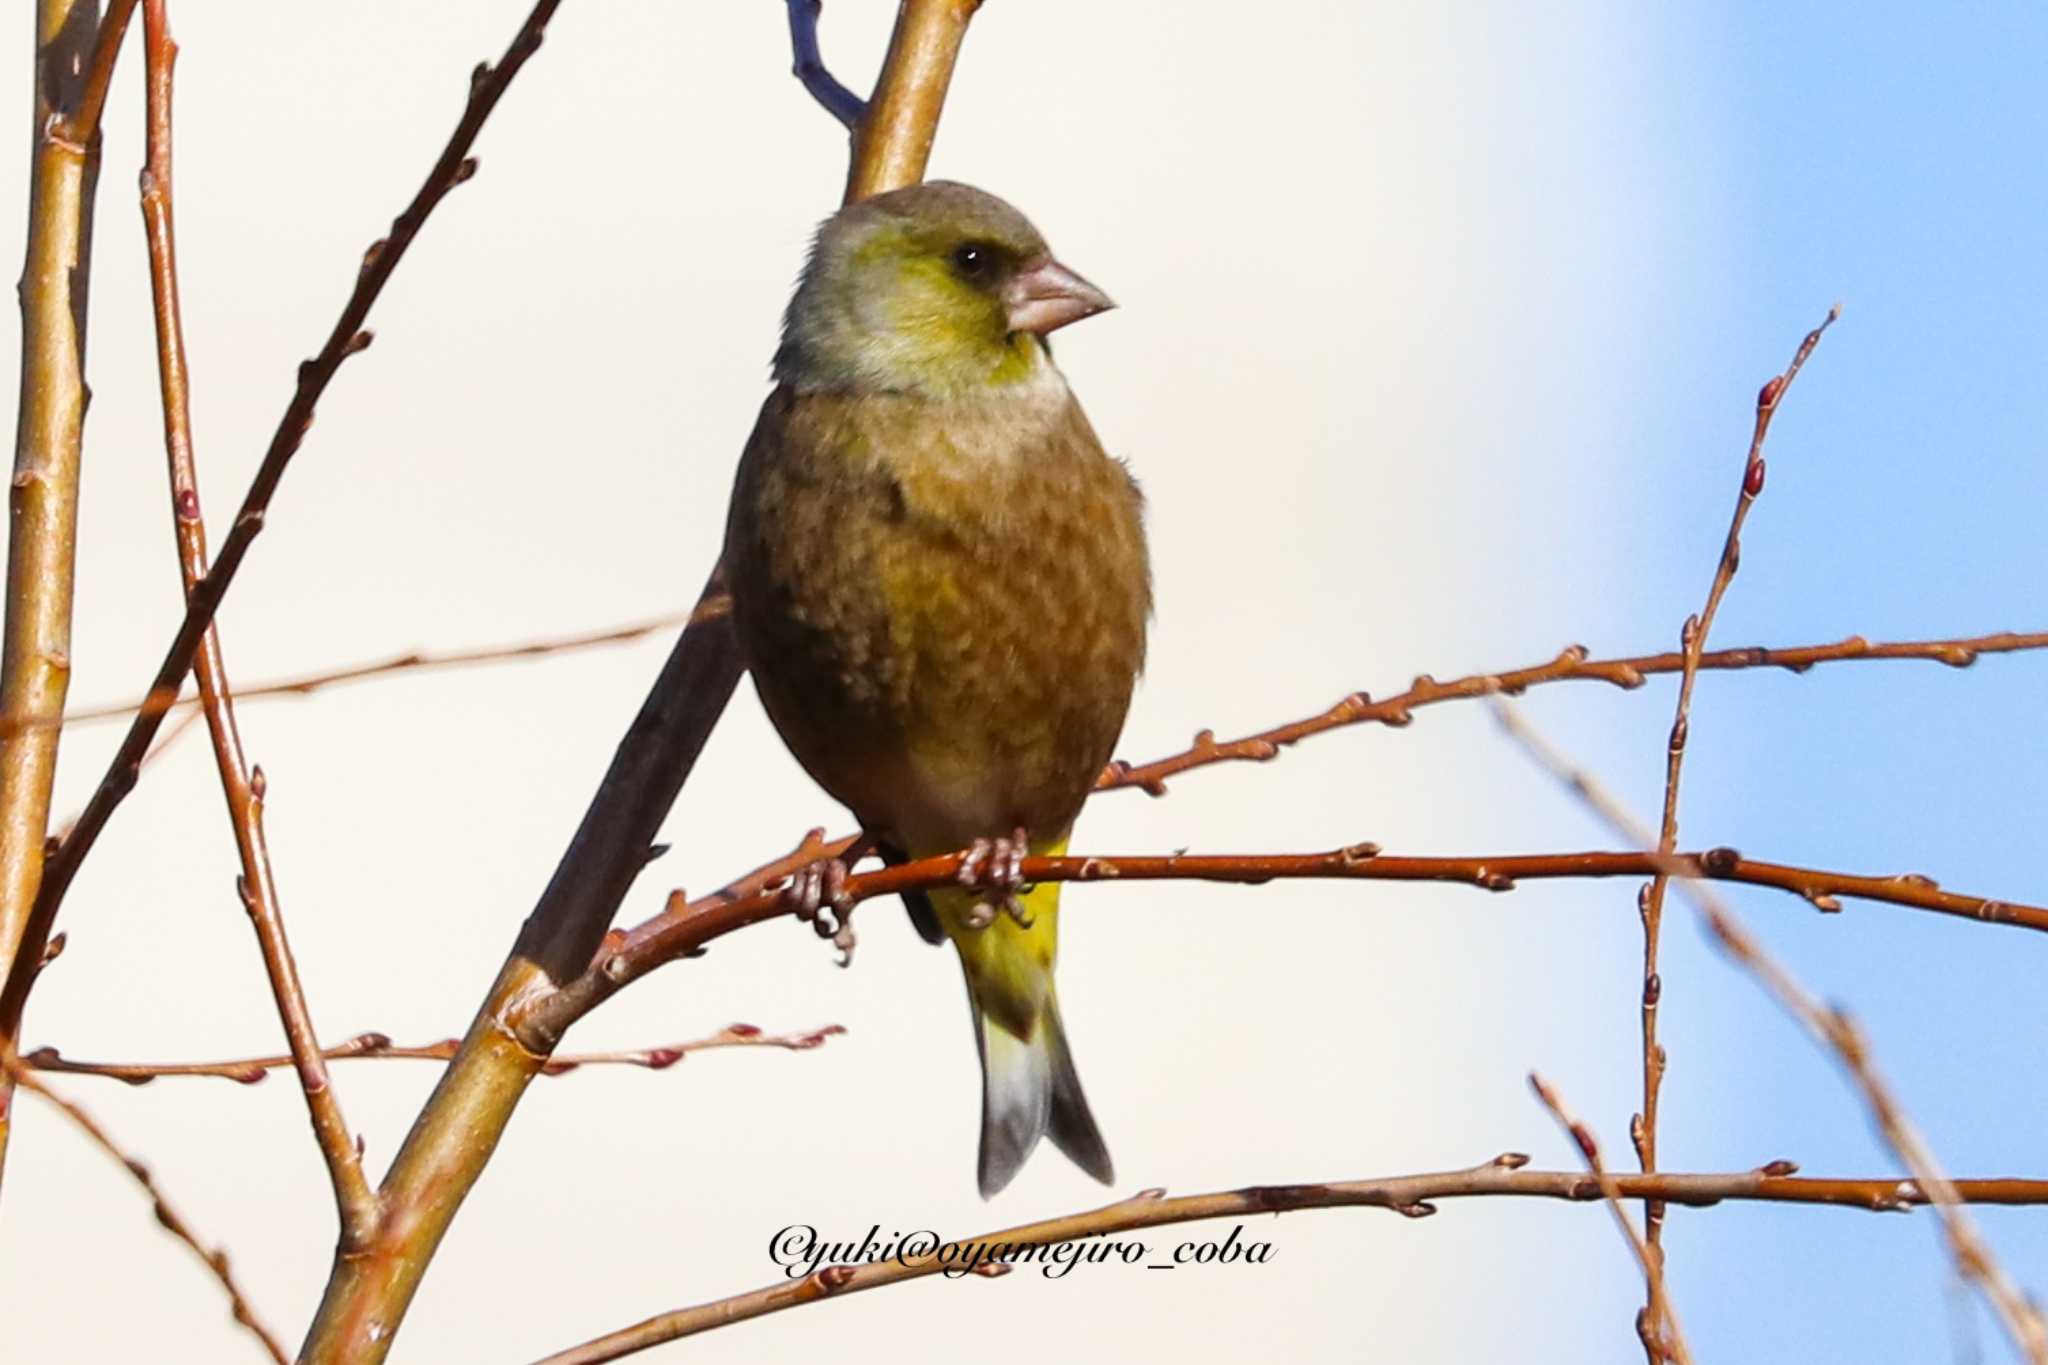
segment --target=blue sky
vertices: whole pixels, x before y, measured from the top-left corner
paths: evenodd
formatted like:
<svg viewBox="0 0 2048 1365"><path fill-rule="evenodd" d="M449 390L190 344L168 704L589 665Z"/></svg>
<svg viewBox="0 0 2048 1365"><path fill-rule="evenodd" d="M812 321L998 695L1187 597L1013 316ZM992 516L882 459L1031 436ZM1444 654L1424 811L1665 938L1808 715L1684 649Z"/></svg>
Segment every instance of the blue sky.
<svg viewBox="0 0 2048 1365"><path fill-rule="evenodd" d="M1641 568L1608 604L1660 645L1703 597L1737 485L1752 395L1837 298L1845 312L1798 383L1771 437L1769 487L1749 520L1742 568L1714 631L1721 645L1972 634L2048 623L2040 510L2047 502L2048 326L2038 305L2048 274L2048 112L2041 89L2048 11L2024 7L1696 6L1675 20L1666 90L1642 116L1668 125L1665 146L1717 186L1715 249L1690 308L1655 327L1654 354L1623 357L1605 383L1669 386L1662 413L1637 430L1640 520L1614 529ZM1682 815L1683 843L1729 843L1757 856L1872 872L1923 871L1959 889L2048 902L2038 831L2048 792L2048 738L2040 724L2048 658L2017 655L1956 672L1930 665L1847 665L1808 673L1706 677L1698 691ZM2042 1174L2048 1083L2040 1064L2048 1005L2039 983L2048 945L2029 935L1861 904L1826 919L1781 896L1735 895L1753 927L1813 986L1850 1006L1952 1174ZM1671 1220L1671 1285L1700 1359L1964 1359L1931 1220L1724 1208ZM1680 916L1667 934L1665 1030L1673 1055L1666 1105L1666 1165L1739 1168L1782 1155L1814 1172L1893 1170L1832 1066ZM1645 699L1537 697L1531 709L1555 733L1619 766L1607 774L1640 811L1656 808L1670 691ZM2038 1212L1986 1210L1978 1215L2012 1272L2037 1291L2048 1285L2048 1224ZM1996 1324L1973 1307L1960 1325L1990 1361L2010 1358Z"/></svg>

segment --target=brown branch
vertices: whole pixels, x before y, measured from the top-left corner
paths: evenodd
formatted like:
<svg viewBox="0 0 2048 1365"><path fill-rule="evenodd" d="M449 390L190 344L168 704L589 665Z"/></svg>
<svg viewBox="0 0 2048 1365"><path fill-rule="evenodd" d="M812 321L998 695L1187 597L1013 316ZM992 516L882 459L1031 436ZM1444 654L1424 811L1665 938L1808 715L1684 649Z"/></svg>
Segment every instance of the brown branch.
<svg viewBox="0 0 2048 1365"><path fill-rule="evenodd" d="M368 1235L377 1214L375 1197L325 1064L284 925L263 824L265 782L261 767L251 769L242 747L216 624L209 623L202 634L194 669L241 866L236 888L254 927L269 983L335 1196L342 1247L357 1247ZM146 231L173 521L183 588L188 600L207 574L206 530L201 510L189 407L189 374L182 330L174 225L172 112L173 76L178 49L169 32L165 0L144 0L147 159L141 178L141 207Z"/></svg>
<svg viewBox="0 0 2048 1365"><path fill-rule="evenodd" d="M626 1066L662 1071L694 1053L741 1048L808 1051L845 1032L838 1024L793 1033L768 1034L752 1024L736 1023L703 1038L639 1049L598 1051L550 1056L541 1069L542 1076L560 1076L586 1066ZM46 1046L22 1055L23 1063L37 1071L107 1078L138 1086L165 1078L210 1077L246 1084L260 1083L272 1071L295 1065L292 1055L271 1055L212 1062L130 1063L80 1061L64 1057L56 1048ZM429 1044L399 1045L384 1033L366 1032L321 1050L325 1060L400 1059L447 1061L454 1057L461 1041L453 1037Z"/></svg>
<svg viewBox="0 0 2048 1365"><path fill-rule="evenodd" d="M1607 1170L1594 1132L1569 1111L1558 1091L1533 1071L1528 1078L1536 1095L1578 1147L1644 1277L1647 1297L1645 1317L1637 1323L1638 1333L1657 1363L1673 1359L1683 1365L1691 1365L1691 1353L1664 1285L1661 1259L1653 1252L1622 1206L1623 1193L1617 1179Z"/></svg>
<svg viewBox="0 0 2048 1365"><path fill-rule="evenodd" d="M1838 909L1841 895L2048 930L2048 909L1950 894L1916 879L1870 877L1752 860L1722 848L1667 856L1648 851L1452 856L1388 856L1369 842L1321 853L1270 855L1110 855L1025 858L1020 869L1026 882L1186 880L1247 884L1293 879L1455 883L1501 893L1526 880L1653 876L1662 869L1692 878L1740 882L1786 891L1824 908ZM590 967L558 990L533 992L506 1016L524 1048L538 1057L551 1050L573 1023L619 990L667 962L695 955L716 938L791 913L782 889L769 886L805 866L845 852L852 839L826 841L813 829L796 851L707 896L693 900L675 891L662 912L629 931L612 934ZM849 875L844 888L848 907L871 898L956 885L965 854L958 852Z"/></svg>
<svg viewBox="0 0 2048 1365"><path fill-rule="evenodd" d="M686 627L619 748L550 882L532 911L453 1061L410 1132L380 1191L388 1214L376 1243L364 1256L338 1257L301 1357L308 1364L382 1361L431 1258L545 1057L518 1044L505 1021L518 1003L581 974L596 953L658 830L744 671L729 619L722 618ZM971 0L903 0L868 120L855 137L847 199L857 199L921 179L955 57L975 5ZM720 595L721 572L714 566L699 606Z"/></svg>
<svg viewBox="0 0 2048 1365"><path fill-rule="evenodd" d="M981 0L903 0L865 120L855 135L845 201L851 202L919 182L924 175L961 45Z"/></svg>
<svg viewBox="0 0 2048 1365"><path fill-rule="evenodd" d="M259 1320L232 1273L228 1254L223 1249L207 1250L181 1214L169 1203L146 1164L126 1154L87 1112L71 1101L54 1093L8 1048L0 1044L0 1066L10 1081L37 1094L61 1112L106 1154L125 1167L151 1200L157 1222L192 1250L208 1268L228 1296L233 1319L257 1338L277 1365L284 1365L288 1358L279 1338Z"/></svg>
<svg viewBox="0 0 2048 1365"><path fill-rule="evenodd" d="M1442 684L1424 675L1412 690L1376 701L1358 692L1320 713L1233 741L1215 741L1212 731L1203 731L1190 749L1138 767L1119 760L1098 776L1097 792L1136 787L1163 797L1166 778L1225 761L1271 761L1286 744L1357 724L1376 723L1398 728L1410 723L1414 708L1441 702L1516 695L1543 683L1594 679L1632 691L1653 675L1679 672L1685 656L1677 652L1590 661L1576 645L1547 663L1501 673L1473 675ZM730 598L721 590L708 593L693 610L586 632L445 652L408 651L379 661L321 669L233 690L235 702L310 695L330 687L415 671L434 671L521 661L633 641L671 626L717 622L730 610ZM2048 632L1997 632L1973 637L1873 643L1858 635L1830 644L1787 647L1750 646L1702 654L1702 670L1734 671L1770 667L1802 674L1818 664L1860 661L1928 661L1959 669L1971 666L1983 655L2048 649ZM87 724L131 715L148 705L197 714L198 697L155 696L67 713L60 724ZM167 742L144 759L146 768Z"/></svg>
<svg viewBox="0 0 2048 1365"><path fill-rule="evenodd" d="M112 0L93 34L90 53L84 58L78 93L51 132L60 139L82 146L99 137L105 104L126 32L136 7L136 0ZM89 17L92 6L79 6L76 12L83 11Z"/></svg>
<svg viewBox="0 0 2048 1365"><path fill-rule="evenodd" d="M1631 657L1591 660L1584 646L1572 645L1546 663L1498 673L1468 675L1445 683L1423 674L1403 693L1376 700L1363 692L1353 693L1320 713L1229 741L1217 741L1212 731L1202 730L1188 749L1138 766L1121 760L1108 766L1096 781L1097 792L1137 787L1156 797L1166 795L1166 781L1185 772L1224 762L1265 762L1276 758L1284 747L1333 730L1370 723L1399 728L1411 723L1415 709L1440 703L1495 696L1517 696L1534 687L1557 682L1598 681L1630 691L1643 686L1649 676L1683 671L1686 655L1678 651ZM1704 653L1697 660L1698 670L1728 671L1772 667L1800 674L1818 664L1862 660L1920 660L1964 669L1984 655L2048 649L2048 632L2007 632L1939 640L1873 643L1857 635L1832 644L1791 647L1749 647Z"/></svg>
<svg viewBox="0 0 2048 1365"><path fill-rule="evenodd" d="M1547 663L1499 673L1473 675L1441 683L1424 676L1412 690L1376 701L1357 692L1318 714L1232 741L1218 741L1206 730L1188 750L1139 766L1121 762L1105 769L1096 782L1098 792L1138 786L1163 796L1165 778L1223 761L1270 761L1283 747L1329 731L1369 723L1404 728L1416 708L1441 702L1520 694L1532 686L1565 681L1602 681L1629 691L1642 686L1650 676L1679 672L1684 663L1681 651L1592 660L1576 645ZM234 689L231 696L237 703L313 694L331 687L416 671L427 672L517 662L635 641L670 627L715 622L730 611L730 597L720 590L705 597L693 610L594 630L458 650L434 651L411 650L360 664L332 666ZM1958 669L1970 667L1983 655L2048 649L2048 632L2006 632L1969 637L1873 643L1858 635L1828 644L1783 647L1751 646L1709 652L1701 656L1700 669L1729 672L1771 667L1802 674L1819 664L1862 661L1926 661ZM156 695L68 712L61 725L84 725L130 716L150 705L176 712L198 706L197 697Z"/></svg>
<svg viewBox="0 0 2048 1365"><path fill-rule="evenodd" d="M602 629L473 648L435 652L412 650L374 661L323 669L234 689L230 695L235 703L283 697L304 697L332 687L399 674L451 670L537 659L636 641L666 629L717 619L730 610L730 599L720 594L699 605L694 611L669 614ZM115 704L70 712L63 719L65 725L80 725L129 716L148 706L162 706L173 712L198 706L198 697L167 697L159 694Z"/></svg>
<svg viewBox="0 0 2048 1365"><path fill-rule="evenodd" d="M1711 585L1701 612L1686 621L1681 634L1683 661L1673 723L1668 737L1661 827L1655 848L1667 856L1676 850L1680 785L1689 728L1690 705L1699 670L1699 661L1720 604L1736 572L1740 557L1740 534L1749 510L1765 484L1763 449L1773 419L1785 395L1827 328L1840 316L1837 304L1820 325L1805 335L1786 370L1765 383L1758 395L1752 432L1736 502ZM1660 870L1638 899L1643 931L1643 967L1640 1003L1643 1107L1630 1128L1641 1169L1655 1171L1660 1093L1668 1054L1658 1041L1657 1025L1662 986L1658 968L1663 909L1670 877ZM1658 1261L1661 1285L1663 1209L1653 1202L1645 1208L1648 1254ZM1646 1335L1644 1342L1650 1365L1659 1365L1656 1343Z"/></svg>
<svg viewBox="0 0 2048 1365"><path fill-rule="evenodd" d="M1171 1199L1157 1188L1097 1209L941 1244L927 1252L853 1265L822 1266L796 1277L808 1261L796 1256L791 1278L770 1286L654 1317L545 1358L536 1365L599 1365L674 1340L825 1299L934 1275L988 1274L987 1265L1039 1264L1057 1274L1061 1261L1032 1251L1112 1234L1218 1218L1348 1206L1386 1209L1412 1218L1433 1215L1437 1201L1470 1198L1535 1198L1591 1203L1608 1197L1597 1178L1585 1172L1526 1169L1528 1157L1511 1151L1472 1169L1337 1183L1254 1187ZM1926 1202L1911 1181L1795 1177L1793 1163L1780 1161L1750 1171L1725 1174L1620 1174L1612 1176L1617 1197L1699 1206L1738 1201L1891 1210ZM2034 1204L2048 1202L2048 1180L1956 1181L1957 1193L1971 1202ZM1146 1248L1141 1261L1174 1254L1162 1248Z"/></svg>
<svg viewBox="0 0 2048 1365"><path fill-rule="evenodd" d="M170 751L203 717L201 712L195 709L187 712L163 731L147 753L139 766L141 771L146 771ZM60 840L76 822L79 813L74 812L53 824L54 837ZM62 933L52 935L49 941L55 942L63 938Z"/></svg>
<svg viewBox="0 0 2048 1365"><path fill-rule="evenodd" d="M1922 1200L1935 1205L1957 1272L1981 1288L2013 1338L2034 1365L2048 1365L2048 1327L2037 1308L2013 1284L1969 1220L1954 1206L1970 1200L1959 1183L1944 1176L1934 1155L1871 1060L1867 1040L1853 1020L1841 1008L1828 1006L1812 995L1749 934L1733 911L1710 889L1691 880L1686 868L1668 863L1664 875L1685 879L1682 886L1719 946L1750 973L1822 1044L1834 1052L1862 1096L1881 1137L1913 1175L1913 1187ZM1652 833L1586 771L1548 741L1504 703L1496 708L1505 729L1529 754L1617 832L1648 847Z"/></svg>
<svg viewBox="0 0 2048 1365"><path fill-rule="evenodd" d="M826 66L820 53L817 30L823 0L786 0L793 55L792 72L819 105L851 133L857 133L868 112L866 102L836 79Z"/></svg>
<svg viewBox="0 0 2048 1365"><path fill-rule="evenodd" d="M1218 761L1263 761L1277 756L1280 747L1331 730L1365 723L1404 726L1419 705L1511 694L1548 682L1598 680L1632 690L1654 675L1680 671L1684 655L1674 652L1591 661L1575 648L1542 665L1439 683L1431 680L1417 689L1375 702L1358 693L1317 715L1234 741L1202 740L1185 752L1141 766L1111 766L1098 779L1097 790L1155 786L1162 795L1164 778ZM730 610L730 598L720 590L691 610L611 627L502 644L436 652L411 650L366 663L328 667L234 689L236 703L310 694L335 686L373 680L389 675L510 663L635 641L670 627L716 621ZM1735 648L1702 655L1701 669L1727 671L1774 667L1801 674L1817 664L1858 661L1917 660L1968 668L1982 655L2048 649L2048 632L1999 632L1974 637L1873 643L1859 636L1824 645ZM66 713L62 725L82 725L131 716L148 705L175 711L197 707L197 697L155 695Z"/></svg>
<svg viewBox="0 0 2048 1365"><path fill-rule="evenodd" d="M176 697L219 605L265 521L276 488L311 424L316 405L345 359L370 345L371 334L361 329L368 313L425 222L448 192L472 176L477 164L468 154L475 138L517 72L538 47L541 32L560 0L540 0L497 66L481 65L473 73L463 115L419 191L394 221L389 236L373 244L363 258L354 288L320 353L299 366L297 385L231 528L208 572L189 596L182 621L147 692L154 697ZM46 868L34 918L45 935L72 877L111 815L135 783L138 765L167 712L168 703L145 707L135 719L74 828ZM9 1017L18 1017L19 1002L0 1005Z"/></svg>
<svg viewBox="0 0 2048 1365"><path fill-rule="evenodd" d="M68 689L83 426L89 397L84 374L94 201L100 161L99 116L133 0L118 0L103 26L94 0L38 0L35 9L32 149L25 258L18 289L22 323L17 441L11 484L4 639L0 641L0 722L36 728L0 742L0 982L31 977L39 967L45 935L34 935L34 909L43 879L60 721ZM11 1109L11 1084L0 1074L0 1162L4 1162ZM0 1045L17 1037L10 1020L0 1012Z"/></svg>
<svg viewBox="0 0 2048 1365"><path fill-rule="evenodd" d="M38 145L28 268L24 273L24 415L14 483L15 533L11 540L5 663L0 665L0 714L9 720L60 720L66 681L79 438L84 406L82 372L86 225L95 155L49 136L48 92L69 88L62 68L80 50L57 41L70 32L61 24L38 27L49 79L38 78ZM442 198L476 169L467 150L513 76L538 45L540 31L560 0L540 0L499 66L474 72L464 114L426 181L385 238L367 252L350 297L320 354L299 367L297 386L219 554L187 600L186 613L147 692L174 699L229 586L262 525L279 481L310 425L316 404L344 360L370 343L361 324L425 220ZM18 1038L22 1012L65 891L108 819L134 785L168 709L167 704L145 707L136 717L92 796L55 852L45 860L49 781L58 730L53 724L0 745L0 1041ZM88 5L42 0L41 19L88 13ZM4 1157L10 1096L0 1085L0 1157Z"/></svg>
<svg viewBox="0 0 2048 1365"><path fill-rule="evenodd" d="M191 711L170 726L159 738L143 759L141 767L145 771L169 751L202 717L198 711ZM67 940L66 933L58 932L48 938L34 973L37 978L64 950ZM56 824L56 837L61 838L77 818L73 815Z"/></svg>
<svg viewBox="0 0 2048 1365"><path fill-rule="evenodd" d="M1144 765L1112 764L1098 779L1097 792L1136 787L1164 796L1165 778L1227 761L1265 761L1279 756L1281 746L1352 725L1376 723L1398 728L1408 724L1415 708L1436 703L1516 695L1546 683L1593 679L1630 690L1642 686L1649 676L1679 672L1685 659L1680 651L1593 661L1576 646L1547 663L1501 673L1474 675L1441 683L1424 676L1412 690L1376 701L1356 693L1321 713L1232 741L1217 741L1205 730L1189 750ZM368 663L323 669L233 690L235 702L311 694L329 687L407 672L490 665L632 641L673 625L716 623L730 610L730 598L721 590L709 592L693 611L585 632L447 652L411 651ZM1787 647L1750 646L1702 654L1701 669L1731 671L1770 667L1801 674L1820 664L1862 661L1927 661L1958 669L1972 666L1981 655L2048 649L2048 632L1999 632L1972 637L1873 643L1858 635L1830 644ZM139 700L69 713L63 723L89 723L132 714L145 705L163 705L167 698ZM198 698L186 696L171 705L187 714L145 757L146 768L197 715ZM1965 897L1944 897L1945 907L1969 913L1968 905L1988 906L1995 921L2001 905ZM1868 881L1933 884L1916 873ZM783 868L777 859L778 877L817 860L814 854Z"/></svg>

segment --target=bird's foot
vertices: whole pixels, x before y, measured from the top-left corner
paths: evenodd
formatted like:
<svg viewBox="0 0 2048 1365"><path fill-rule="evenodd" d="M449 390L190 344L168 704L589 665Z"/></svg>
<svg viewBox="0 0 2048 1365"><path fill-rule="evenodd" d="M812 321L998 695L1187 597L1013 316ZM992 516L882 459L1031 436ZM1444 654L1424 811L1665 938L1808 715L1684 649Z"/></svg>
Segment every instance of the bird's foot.
<svg viewBox="0 0 2048 1365"><path fill-rule="evenodd" d="M780 893L784 905L801 920L812 925L819 937L829 939L839 951L838 965L844 967L850 964L857 940L850 921L855 902L848 889L849 861L843 856L812 863L792 874Z"/></svg>
<svg viewBox="0 0 2048 1365"><path fill-rule="evenodd" d="M1025 884L1020 867L1029 847L1026 829L1018 827L1009 838L976 838L963 858L955 879L959 885L983 892L985 898L975 905L967 919L969 928L982 929L993 923L997 913L1008 914L1020 927L1029 928L1032 922L1025 910L1019 893Z"/></svg>

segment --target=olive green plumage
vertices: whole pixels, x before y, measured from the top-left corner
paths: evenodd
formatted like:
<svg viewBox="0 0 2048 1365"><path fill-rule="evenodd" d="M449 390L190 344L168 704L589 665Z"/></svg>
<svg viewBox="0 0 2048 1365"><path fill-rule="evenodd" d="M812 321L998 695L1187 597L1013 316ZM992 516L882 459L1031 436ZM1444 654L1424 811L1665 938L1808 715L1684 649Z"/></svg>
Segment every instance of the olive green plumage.
<svg viewBox="0 0 2048 1365"><path fill-rule="evenodd" d="M920 858L1026 828L1034 852L1060 847L1119 734L1143 658L1151 591L1138 490L1120 463L1108 457L1045 347L1041 333L1110 305L1104 295L1051 259L1034 228L1005 203L967 187L935 182L852 205L825 224L789 311L771 393L741 461L727 531L726 564L740 640L766 711L801 764L898 855ZM1025 915L979 926L974 892L933 892L929 906L965 965L985 1074L981 1183L985 1195L1002 1187L1045 1133L1094 1175L1109 1180L1109 1160L1072 1070L1052 988L1058 886L1038 887L1025 897Z"/></svg>

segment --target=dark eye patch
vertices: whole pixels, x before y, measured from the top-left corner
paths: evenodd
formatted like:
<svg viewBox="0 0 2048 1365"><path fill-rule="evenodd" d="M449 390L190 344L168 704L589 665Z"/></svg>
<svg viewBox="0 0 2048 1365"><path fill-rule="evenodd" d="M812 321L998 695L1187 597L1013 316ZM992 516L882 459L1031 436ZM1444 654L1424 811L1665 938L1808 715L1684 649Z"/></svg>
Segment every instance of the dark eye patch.
<svg viewBox="0 0 2048 1365"><path fill-rule="evenodd" d="M986 242L970 241L955 248L951 255L952 264L957 273L971 282L985 282L994 276L1002 262L1000 249Z"/></svg>

